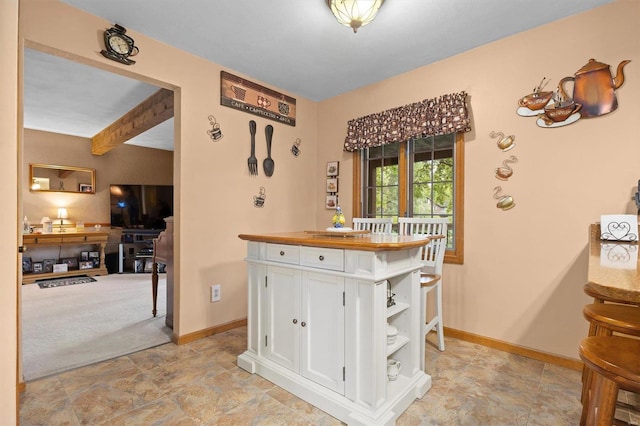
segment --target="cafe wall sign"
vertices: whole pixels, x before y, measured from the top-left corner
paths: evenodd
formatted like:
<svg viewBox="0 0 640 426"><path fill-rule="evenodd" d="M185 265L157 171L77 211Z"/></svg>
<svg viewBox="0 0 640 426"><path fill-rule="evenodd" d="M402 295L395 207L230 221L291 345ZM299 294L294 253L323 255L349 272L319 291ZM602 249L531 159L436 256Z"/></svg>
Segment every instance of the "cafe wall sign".
<svg viewBox="0 0 640 426"><path fill-rule="evenodd" d="M296 126L296 99L224 71L221 71L221 105L222 105L285 124L292 126Z"/></svg>

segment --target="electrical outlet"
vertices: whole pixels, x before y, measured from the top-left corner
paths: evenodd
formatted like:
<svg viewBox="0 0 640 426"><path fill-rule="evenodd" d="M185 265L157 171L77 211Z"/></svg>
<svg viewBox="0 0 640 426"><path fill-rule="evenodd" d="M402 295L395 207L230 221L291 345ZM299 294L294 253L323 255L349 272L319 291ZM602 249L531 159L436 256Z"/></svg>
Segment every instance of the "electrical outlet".
<svg viewBox="0 0 640 426"><path fill-rule="evenodd" d="M211 286L211 302L216 302L221 300L221 288L220 284L216 284Z"/></svg>

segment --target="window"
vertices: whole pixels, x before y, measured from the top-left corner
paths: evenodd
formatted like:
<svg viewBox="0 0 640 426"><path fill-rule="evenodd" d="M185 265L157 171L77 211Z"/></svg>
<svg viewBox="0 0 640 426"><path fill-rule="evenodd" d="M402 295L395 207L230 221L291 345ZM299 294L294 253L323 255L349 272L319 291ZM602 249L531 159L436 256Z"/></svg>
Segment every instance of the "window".
<svg viewBox="0 0 640 426"><path fill-rule="evenodd" d="M360 160L356 162L354 181L360 189L354 208L354 216L371 217L393 217L396 224L398 216L415 217L449 217L448 246L444 261L451 263L463 263L463 225L464 141L463 133L452 133L444 135L427 137L365 149L359 151Z"/></svg>

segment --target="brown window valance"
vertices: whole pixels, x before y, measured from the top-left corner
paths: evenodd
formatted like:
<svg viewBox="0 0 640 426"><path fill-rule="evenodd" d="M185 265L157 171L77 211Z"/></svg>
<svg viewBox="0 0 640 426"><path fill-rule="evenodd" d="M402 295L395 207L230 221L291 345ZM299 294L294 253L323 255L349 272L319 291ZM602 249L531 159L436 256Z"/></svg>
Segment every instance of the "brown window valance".
<svg viewBox="0 0 640 426"><path fill-rule="evenodd" d="M467 132L471 130L466 105L466 92L460 92L422 101L355 119L348 122L348 130L344 145L344 151L354 151L366 148L379 146L420 137L433 136L457 132Z"/></svg>

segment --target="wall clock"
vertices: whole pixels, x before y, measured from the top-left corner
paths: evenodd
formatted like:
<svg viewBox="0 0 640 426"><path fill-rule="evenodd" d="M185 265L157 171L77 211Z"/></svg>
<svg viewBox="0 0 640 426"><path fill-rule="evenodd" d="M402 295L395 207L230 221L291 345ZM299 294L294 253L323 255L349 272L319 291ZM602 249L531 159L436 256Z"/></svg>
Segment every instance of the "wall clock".
<svg viewBox="0 0 640 426"><path fill-rule="evenodd" d="M102 55L107 58L127 65L132 65L136 62L128 58L135 55L140 51L134 44L134 40L130 37L126 35L126 29L118 24L114 24L112 28L105 30L104 37L105 45L106 49L101 51Z"/></svg>

